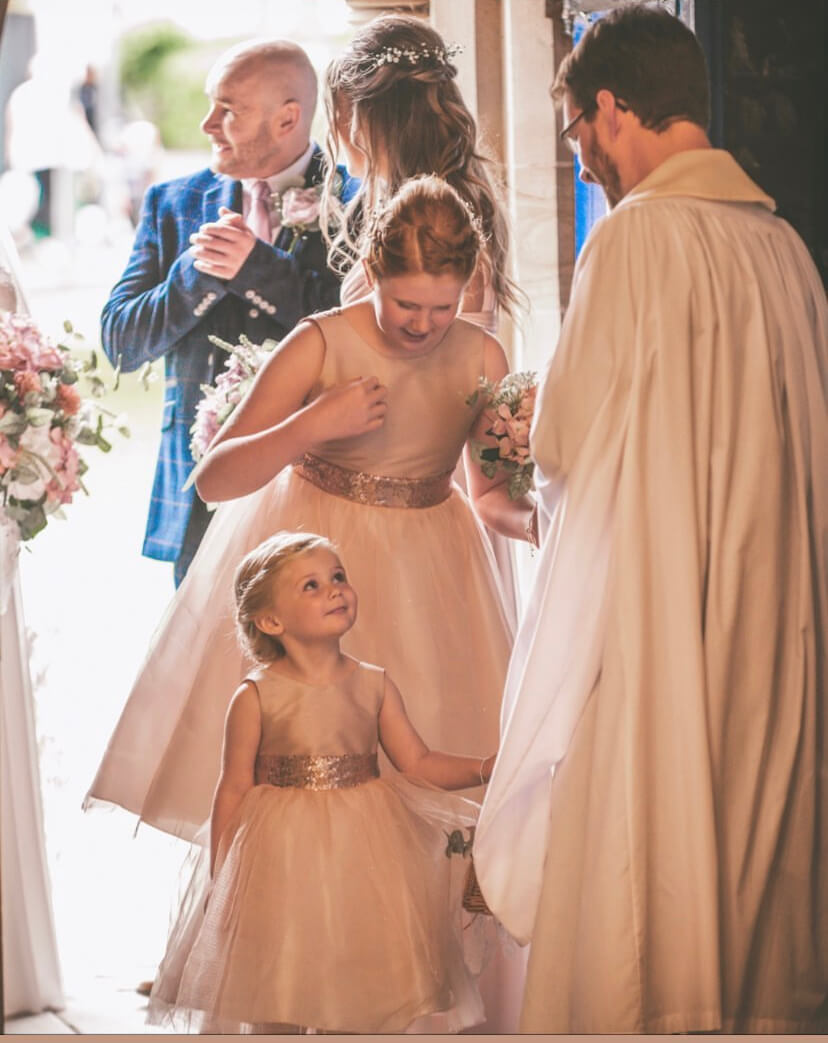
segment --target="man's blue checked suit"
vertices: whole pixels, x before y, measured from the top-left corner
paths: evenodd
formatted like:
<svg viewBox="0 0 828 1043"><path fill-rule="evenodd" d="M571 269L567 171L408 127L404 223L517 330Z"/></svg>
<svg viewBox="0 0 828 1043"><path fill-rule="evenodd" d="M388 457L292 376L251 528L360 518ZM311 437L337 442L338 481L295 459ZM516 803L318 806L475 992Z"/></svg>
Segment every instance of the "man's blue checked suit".
<svg viewBox="0 0 828 1043"><path fill-rule="evenodd" d="M206 222L218 220L220 206L242 212L242 182L205 170L194 175L153 186L147 192L129 263L102 311L102 344L109 359L128 373L161 356L165 358L165 390L161 440L143 549L148 557L177 562L176 579L180 582L209 520L192 489L183 488L194 465L189 447L190 433L203 383L212 383L227 357L207 339L211 333L235 344L242 332L256 343L266 338L281 339L304 316L339 303L339 278L327 268L325 244L318 230L299 239L291 253L292 230L282 229L273 247L259 239L235 278L228 281L197 271L188 249L190 236ZM322 152L316 147L304 180L307 187L322 180ZM347 199L357 186L340 167L344 182L343 196Z"/></svg>

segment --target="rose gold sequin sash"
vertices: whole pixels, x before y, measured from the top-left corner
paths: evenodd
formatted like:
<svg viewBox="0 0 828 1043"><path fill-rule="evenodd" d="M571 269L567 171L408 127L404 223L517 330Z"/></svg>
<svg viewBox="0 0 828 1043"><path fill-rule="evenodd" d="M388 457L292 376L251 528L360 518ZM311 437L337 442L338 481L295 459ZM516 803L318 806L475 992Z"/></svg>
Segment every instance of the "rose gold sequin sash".
<svg viewBox="0 0 828 1043"><path fill-rule="evenodd" d="M290 787L314 790L326 790L353 787L379 777L377 754L323 755L259 755L256 760L255 769L256 784L268 784L279 787Z"/></svg>
<svg viewBox="0 0 828 1043"><path fill-rule="evenodd" d="M305 454L301 461L294 464L293 469L299 476L329 493L365 505L399 508L425 508L435 506L448 498L451 492L452 470L429 478L417 479L386 477L343 468L310 454Z"/></svg>

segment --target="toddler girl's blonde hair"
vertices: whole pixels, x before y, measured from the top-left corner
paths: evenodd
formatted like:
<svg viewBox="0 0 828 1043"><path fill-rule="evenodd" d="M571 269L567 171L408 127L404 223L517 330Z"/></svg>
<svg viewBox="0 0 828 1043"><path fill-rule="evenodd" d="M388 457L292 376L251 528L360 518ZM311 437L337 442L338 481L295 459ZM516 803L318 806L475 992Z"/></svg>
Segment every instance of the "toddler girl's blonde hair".
<svg viewBox="0 0 828 1043"><path fill-rule="evenodd" d="M326 538L312 533L282 531L273 535L247 554L237 568L234 579L236 611L235 616L237 632L243 651L256 662L265 665L285 655L284 647L279 639L260 630L255 620L273 607L273 582L288 562L308 551L323 548L337 554L335 546Z"/></svg>
<svg viewBox="0 0 828 1043"><path fill-rule="evenodd" d="M482 229L468 205L446 181L433 174L409 179L376 217L368 234L366 262L376 278L423 272L430 275L457 274L464 282L470 279L478 263L484 257Z"/></svg>

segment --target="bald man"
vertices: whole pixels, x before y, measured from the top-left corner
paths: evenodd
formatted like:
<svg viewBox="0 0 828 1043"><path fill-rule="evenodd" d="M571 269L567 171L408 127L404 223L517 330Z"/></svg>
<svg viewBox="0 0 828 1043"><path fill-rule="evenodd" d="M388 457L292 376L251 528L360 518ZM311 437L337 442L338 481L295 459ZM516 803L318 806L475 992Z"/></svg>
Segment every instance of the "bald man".
<svg viewBox="0 0 828 1043"><path fill-rule="evenodd" d="M147 192L129 263L102 311L102 344L109 359L127 373L163 356L165 363L165 390L161 440L143 549L146 556L175 563L175 584L180 584L206 530L210 515L193 488L183 488L194 465L188 444L202 385L212 383L227 357L207 339L211 333L235 344L242 333L255 342L282 338L303 316L339 303L339 278L327 268L325 246L320 231L290 226L289 206L282 215L282 200L288 189L318 186L323 178L322 151L309 138L317 98L317 78L305 51L288 40L246 42L221 56L206 78L209 111L200 126L213 146L211 167L189 176L153 186ZM340 167L343 196L348 199L357 186Z"/></svg>

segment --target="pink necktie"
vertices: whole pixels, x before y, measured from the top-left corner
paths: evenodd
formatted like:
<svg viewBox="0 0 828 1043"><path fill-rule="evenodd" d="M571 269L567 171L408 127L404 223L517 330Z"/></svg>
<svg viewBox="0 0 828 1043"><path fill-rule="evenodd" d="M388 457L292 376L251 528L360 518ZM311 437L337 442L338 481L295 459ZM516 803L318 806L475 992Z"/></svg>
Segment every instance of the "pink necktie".
<svg viewBox="0 0 828 1043"><path fill-rule="evenodd" d="M271 205L271 192L269 184L263 180L257 180L251 187L251 205L247 220L248 225L257 237L270 244L272 243Z"/></svg>

